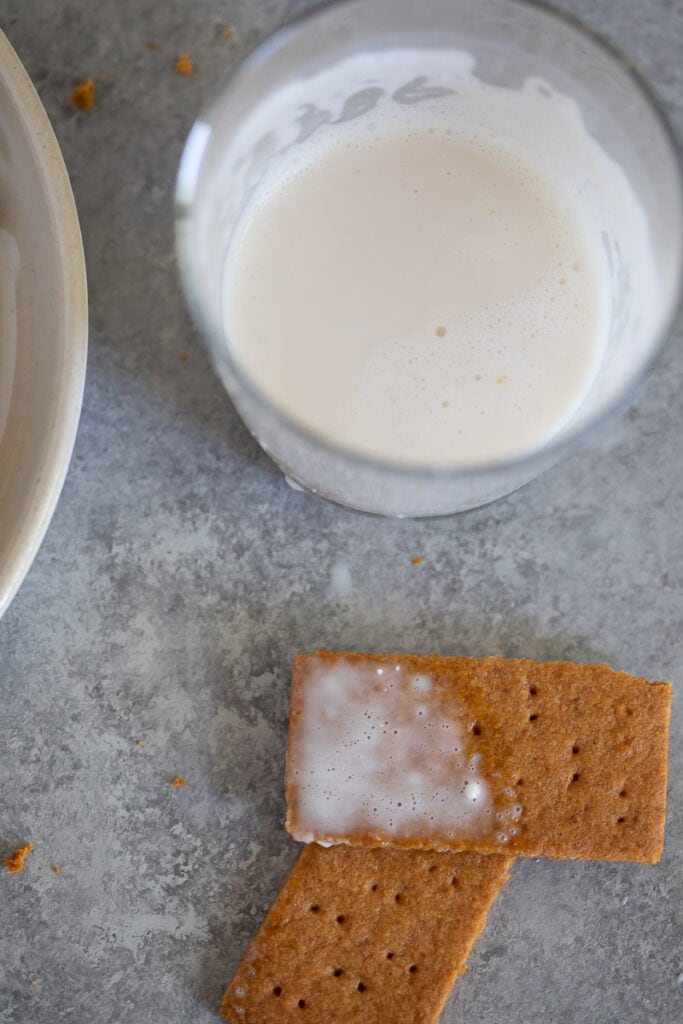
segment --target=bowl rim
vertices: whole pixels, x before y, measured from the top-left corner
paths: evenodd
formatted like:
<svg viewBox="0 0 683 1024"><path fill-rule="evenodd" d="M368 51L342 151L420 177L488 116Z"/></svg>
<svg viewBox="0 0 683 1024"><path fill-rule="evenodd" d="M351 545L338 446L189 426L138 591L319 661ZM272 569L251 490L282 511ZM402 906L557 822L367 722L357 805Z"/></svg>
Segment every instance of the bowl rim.
<svg viewBox="0 0 683 1024"><path fill-rule="evenodd" d="M88 340L88 311L86 270L81 232L70 180L58 142L46 112L26 70L4 33L0 29L0 84L16 107L27 130L27 140L45 189L45 197L52 214L60 266L63 305L64 355L53 387L59 399L42 456L42 463L35 474L26 506L26 515L10 539L9 556L0 567L0 619L4 614L28 572L43 540L60 495L71 459L80 417L85 381Z"/></svg>

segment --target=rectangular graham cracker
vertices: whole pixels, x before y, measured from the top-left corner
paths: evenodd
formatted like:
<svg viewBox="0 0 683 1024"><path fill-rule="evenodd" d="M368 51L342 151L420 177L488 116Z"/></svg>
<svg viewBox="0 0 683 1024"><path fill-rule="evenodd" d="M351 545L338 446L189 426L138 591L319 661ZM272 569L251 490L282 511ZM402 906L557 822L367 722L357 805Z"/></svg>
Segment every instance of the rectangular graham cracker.
<svg viewBox="0 0 683 1024"><path fill-rule="evenodd" d="M219 1013L232 1024L296 1024L308 1020L328 1024L362 1021L366 1024L433 1024L482 929L490 906L507 878L512 858L471 853L439 853L341 846L324 848L314 844L304 847L225 992Z"/></svg>
<svg viewBox="0 0 683 1024"><path fill-rule="evenodd" d="M557 858L592 858L655 863L662 854L664 825L670 685L636 678L605 666L482 658L320 652L297 657L294 664L286 783L288 810L286 827L296 840L369 846L462 850Z"/></svg>

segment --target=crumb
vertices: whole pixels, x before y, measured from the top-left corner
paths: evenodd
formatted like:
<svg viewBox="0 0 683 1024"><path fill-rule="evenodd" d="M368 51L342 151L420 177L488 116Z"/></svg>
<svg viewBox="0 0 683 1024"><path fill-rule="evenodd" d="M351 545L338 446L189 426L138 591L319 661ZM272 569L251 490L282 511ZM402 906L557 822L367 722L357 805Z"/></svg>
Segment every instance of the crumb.
<svg viewBox="0 0 683 1024"><path fill-rule="evenodd" d="M170 784L172 788L176 788L187 785L186 781L183 777L177 776L179 777L174 778Z"/></svg>
<svg viewBox="0 0 683 1024"><path fill-rule="evenodd" d="M143 741L140 739L138 739L135 741L137 746L139 747L143 746Z"/></svg>
<svg viewBox="0 0 683 1024"><path fill-rule="evenodd" d="M29 852L34 849L33 844L28 842L4 858L4 866L9 873L16 873L22 870L24 866L26 857Z"/></svg>
<svg viewBox="0 0 683 1024"><path fill-rule="evenodd" d="M179 360L183 362L188 360L188 355L184 352L180 352L178 356Z"/></svg>
<svg viewBox="0 0 683 1024"><path fill-rule="evenodd" d="M179 74L186 75L191 74L194 68L194 63L189 54L183 53L176 58L175 65L175 69Z"/></svg>
<svg viewBox="0 0 683 1024"><path fill-rule="evenodd" d="M31 982L31 985L34 986L38 985L38 981L37 979L33 979Z"/></svg>
<svg viewBox="0 0 683 1024"><path fill-rule="evenodd" d="M147 47L149 50L158 51L161 49L160 45L155 42L151 41L147 43Z"/></svg>
<svg viewBox="0 0 683 1024"><path fill-rule="evenodd" d="M71 96L71 101L79 110L88 110L93 106L95 89L93 78L86 78L76 85Z"/></svg>
<svg viewBox="0 0 683 1024"><path fill-rule="evenodd" d="M52 869L53 873L57 874L57 875L61 873L61 868L53 864Z"/></svg>
<svg viewBox="0 0 683 1024"><path fill-rule="evenodd" d="M102 82L105 80L105 76L104 72L99 72L97 76L96 75L97 81Z"/></svg>
<svg viewBox="0 0 683 1024"><path fill-rule="evenodd" d="M413 556L411 559L411 564L414 566L418 566L423 563L423 559L419 556Z"/></svg>
<svg viewBox="0 0 683 1024"><path fill-rule="evenodd" d="M227 26L223 29L222 34L223 38L229 38L233 35L235 30L233 26Z"/></svg>

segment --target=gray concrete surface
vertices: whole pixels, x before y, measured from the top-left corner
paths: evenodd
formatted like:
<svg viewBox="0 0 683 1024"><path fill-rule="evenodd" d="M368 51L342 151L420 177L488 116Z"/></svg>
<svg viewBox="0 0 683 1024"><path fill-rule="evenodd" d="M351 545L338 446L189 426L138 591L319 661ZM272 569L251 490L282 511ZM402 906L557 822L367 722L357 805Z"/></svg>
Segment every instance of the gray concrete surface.
<svg viewBox="0 0 683 1024"><path fill-rule="evenodd" d="M2 0L0 22L32 75L62 144L82 222L90 282L91 350L83 415L73 461L57 512L36 563L0 627L0 854L29 839L36 845L22 875L0 874L0 1019L7 1024L210 1023L224 986L297 851L283 830L283 775L290 658L296 651L320 646L515 655L593 660L676 683L666 853L659 866L519 861L442 1019L446 1024L673 1024L683 1018L681 926L681 683L683 679L683 356L680 331L633 406L593 443L506 501L457 519L417 523L379 521L336 510L290 489L246 434L214 377L178 294L170 200L181 145L198 107L243 53L298 6L284 0L121 2ZM683 9L679 0L563 0L634 59L662 97L679 131L683 128ZM76 80L98 74L96 107L84 114L68 103ZM171 66L180 50L193 54L197 71L184 79ZM351 573L348 593L336 586L342 561ZM168 785L177 773L189 781L181 790Z"/></svg>

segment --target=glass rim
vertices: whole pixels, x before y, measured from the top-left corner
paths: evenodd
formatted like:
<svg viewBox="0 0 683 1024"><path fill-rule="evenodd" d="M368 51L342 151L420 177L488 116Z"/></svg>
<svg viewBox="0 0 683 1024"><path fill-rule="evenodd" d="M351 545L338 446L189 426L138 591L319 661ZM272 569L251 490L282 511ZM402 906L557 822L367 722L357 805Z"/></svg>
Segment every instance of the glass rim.
<svg viewBox="0 0 683 1024"><path fill-rule="evenodd" d="M202 162L213 132L213 115L225 95L239 89L240 83L304 28L315 21L322 21L334 11L374 5L375 0L329 0L293 18L262 39L242 60L196 118L184 145L177 176L174 200L176 253L182 287L195 323L214 363L214 346L222 350L238 385L278 423L307 443L357 468L419 480L478 478L529 469L541 458L549 465L591 431L597 429L633 399L669 340L679 312L683 307L683 234L679 240L675 287L671 302L646 359L621 391L579 427L571 428L561 437L552 437L544 444L512 456L475 464L438 464L413 463L370 456L326 439L279 408L263 393L242 368L228 345L219 344L214 326L204 312L200 284L184 230L193 217ZM683 225L683 151L654 88L617 47L574 15L556 8L546 0L507 0L552 20L562 22L566 28L603 53L635 89L659 128L676 172L678 205ZM288 469L286 474L306 488L307 482Z"/></svg>

